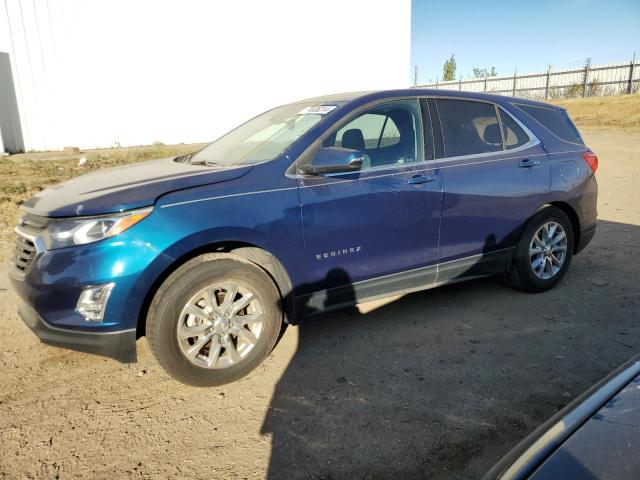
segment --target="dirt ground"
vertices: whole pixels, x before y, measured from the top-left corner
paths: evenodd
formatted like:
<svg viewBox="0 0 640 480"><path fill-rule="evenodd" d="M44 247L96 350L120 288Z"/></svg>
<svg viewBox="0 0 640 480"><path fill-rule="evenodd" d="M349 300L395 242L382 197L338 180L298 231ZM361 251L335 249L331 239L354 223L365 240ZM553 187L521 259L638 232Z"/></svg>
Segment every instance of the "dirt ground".
<svg viewBox="0 0 640 480"><path fill-rule="evenodd" d="M391 300L360 305L359 311L326 314L289 329L269 359L249 377L221 388L197 389L180 385L166 376L153 359L143 338L139 343L139 363L127 367L107 359L45 346L17 319L17 299L7 280L7 263L0 263L0 478L216 478L329 479L392 478L477 479L525 435L599 379L640 350L640 133L586 129L583 134L600 158L599 226L595 240L577 257L559 288L536 296L515 291L493 280L480 280L417 293Z"/></svg>

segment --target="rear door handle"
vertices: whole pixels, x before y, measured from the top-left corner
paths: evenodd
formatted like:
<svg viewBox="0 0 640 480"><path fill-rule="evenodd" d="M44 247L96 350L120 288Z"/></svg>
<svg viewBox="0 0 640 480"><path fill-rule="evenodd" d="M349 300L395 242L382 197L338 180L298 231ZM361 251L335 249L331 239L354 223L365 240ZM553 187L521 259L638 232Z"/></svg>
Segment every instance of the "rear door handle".
<svg viewBox="0 0 640 480"><path fill-rule="evenodd" d="M537 160L525 159L519 163L519 167L522 168L531 168L540 164L541 163Z"/></svg>
<svg viewBox="0 0 640 480"><path fill-rule="evenodd" d="M408 179L407 183L410 184L414 185L430 183L435 181L437 179L433 176L423 175L416 175Z"/></svg>

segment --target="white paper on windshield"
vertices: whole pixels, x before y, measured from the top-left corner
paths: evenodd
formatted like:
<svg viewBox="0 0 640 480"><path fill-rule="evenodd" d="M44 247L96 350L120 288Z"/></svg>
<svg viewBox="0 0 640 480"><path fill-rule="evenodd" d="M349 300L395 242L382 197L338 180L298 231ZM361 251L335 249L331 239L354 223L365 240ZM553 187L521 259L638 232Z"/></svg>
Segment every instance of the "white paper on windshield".
<svg viewBox="0 0 640 480"><path fill-rule="evenodd" d="M307 107L301 110L298 114L302 115L307 114L316 114L323 115L327 114L338 107L334 105L318 105L314 106Z"/></svg>

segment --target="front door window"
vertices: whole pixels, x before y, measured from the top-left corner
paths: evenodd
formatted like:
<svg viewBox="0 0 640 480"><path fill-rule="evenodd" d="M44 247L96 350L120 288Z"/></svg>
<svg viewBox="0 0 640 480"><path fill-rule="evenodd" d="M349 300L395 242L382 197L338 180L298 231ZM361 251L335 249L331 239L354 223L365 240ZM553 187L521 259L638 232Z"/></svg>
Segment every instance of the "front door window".
<svg viewBox="0 0 640 480"><path fill-rule="evenodd" d="M359 114L324 139L323 147L341 147L361 151L364 155L363 170L378 167L409 164L424 161L423 133L419 99L395 101L384 103L371 108Z"/></svg>

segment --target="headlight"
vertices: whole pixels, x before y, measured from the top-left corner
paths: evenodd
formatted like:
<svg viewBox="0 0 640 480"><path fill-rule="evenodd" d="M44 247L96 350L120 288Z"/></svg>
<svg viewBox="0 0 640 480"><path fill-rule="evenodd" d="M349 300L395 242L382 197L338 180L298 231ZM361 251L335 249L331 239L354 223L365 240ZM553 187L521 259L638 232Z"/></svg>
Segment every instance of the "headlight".
<svg viewBox="0 0 640 480"><path fill-rule="evenodd" d="M55 249L95 242L121 233L142 220L151 213L152 207L144 209L136 210L111 215L70 219L56 220L49 224L43 236L47 249Z"/></svg>

